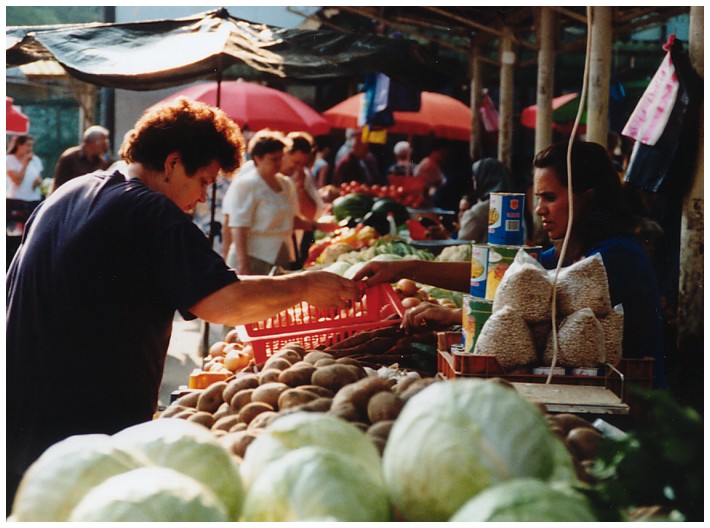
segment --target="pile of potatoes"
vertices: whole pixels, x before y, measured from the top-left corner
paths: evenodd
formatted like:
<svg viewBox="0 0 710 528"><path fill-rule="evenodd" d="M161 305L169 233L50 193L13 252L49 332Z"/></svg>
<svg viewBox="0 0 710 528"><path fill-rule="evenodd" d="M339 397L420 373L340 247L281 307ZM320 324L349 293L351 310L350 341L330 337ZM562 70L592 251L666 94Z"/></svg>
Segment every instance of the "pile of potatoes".
<svg viewBox="0 0 710 528"><path fill-rule="evenodd" d="M590 483L592 479L589 471L597 458L600 446L603 440L603 435L589 422L583 418L570 413L562 413L558 414L547 414L546 417L551 429L562 441L572 456L579 480Z"/></svg>
<svg viewBox="0 0 710 528"><path fill-rule="evenodd" d="M407 377L389 379L375 375L369 375L362 364L352 358L335 358L326 351L307 350L299 343L294 342L283 346L265 362L259 372L241 371L228 380L214 383L205 389L191 391L180 397L161 413L160 418L179 418L198 423L210 429L237 457L242 458L248 445L264 427L281 414L296 411L327 412L354 423L366 433L380 450L384 449L391 427L407 399L436 379L434 378Z"/></svg>

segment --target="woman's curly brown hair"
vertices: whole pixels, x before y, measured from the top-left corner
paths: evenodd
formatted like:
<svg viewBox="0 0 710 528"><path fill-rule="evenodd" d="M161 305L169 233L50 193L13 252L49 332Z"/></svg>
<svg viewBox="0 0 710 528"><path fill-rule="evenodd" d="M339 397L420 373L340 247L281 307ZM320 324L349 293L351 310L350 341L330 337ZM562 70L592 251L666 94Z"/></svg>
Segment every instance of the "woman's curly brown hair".
<svg viewBox="0 0 710 528"><path fill-rule="evenodd" d="M216 160L224 172L231 173L239 167L244 152L244 140L239 128L222 110L181 96L173 102L160 106L148 111L139 119L134 128L122 145L119 154L127 163L136 162L151 170L162 171L168 155L177 151L188 175L193 175L198 170Z"/></svg>

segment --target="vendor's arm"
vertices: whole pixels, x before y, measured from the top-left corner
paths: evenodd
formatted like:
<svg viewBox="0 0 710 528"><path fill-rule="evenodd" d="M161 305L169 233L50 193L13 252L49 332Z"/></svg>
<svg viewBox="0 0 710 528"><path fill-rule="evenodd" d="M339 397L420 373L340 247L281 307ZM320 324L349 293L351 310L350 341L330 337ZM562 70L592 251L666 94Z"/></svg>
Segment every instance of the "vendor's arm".
<svg viewBox="0 0 710 528"><path fill-rule="evenodd" d="M222 241L222 256L226 263L233 238L232 233L232 229L229 225L229 215L225 213L223 218Z"/></svg>
<svg viewBox="0 0 710 528"><path fill-rule="evenodd" d="M460 325L462 321L462 309L458 308L451 308L428 302L423 302L405 312L402 323L402 327L409 332L413 332L421 329L421 327L426 326L445 328L455 325Z"/></svg>
<svg viewBox="0 0 710 528"><path fill-rule="evenodd" d="M294 216L294 229L298 229L306 231L313 231L317 230L326 232L330 232L334 231L340 227L338 223L327 223L309 220L300 216Z"/></svg>
<svg viewBox="0 0 710 528"><path fill-rule="evenodd" d="M26 155L24 158L19 160L21 163L8 163L7 174L10 179L16 186L20 186L24 180L27 168L32 158ZM8 162L11 161L9 156L8 158Z"/></svg>
<svg viewBox="0 0 710 528"><path fill-rule="evenodd" d="M232 283L197 302L189 311L196 316L211 323L234 326L266 319L302 301L325 310L345 308L360 297L361 290L355 282L332 273L321 271L308 271L275 277L257 276L242 276L239 281Z"/></svg>
<svg viewBox="0 0 710 528"><path fill-rule="evenodd" d="M232 240L235 244L237 264L237 271L239 275L249 275L251 272L249 265L249 261L247 249L248 247L248 242L249 228L245 227L236 227L231 228L232 236Z"/></svg>
<svg viewBox="0 0 710 528"><path fill-rule="evenodd" d="M371 261L364 265L352 279L357 281L364 279L368 285L372 285L385 282L393 283L403 278L407 278L423 284L434 286L440 288L468 293L470 286L470 262L437 262L421 260L399 260L397 261Z"/></svg>

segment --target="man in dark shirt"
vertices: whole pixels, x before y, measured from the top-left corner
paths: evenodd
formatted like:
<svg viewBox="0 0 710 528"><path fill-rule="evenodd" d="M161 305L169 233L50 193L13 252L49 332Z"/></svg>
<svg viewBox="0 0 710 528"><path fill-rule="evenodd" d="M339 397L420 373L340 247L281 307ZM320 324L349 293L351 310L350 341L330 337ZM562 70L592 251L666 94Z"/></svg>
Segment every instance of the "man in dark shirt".
<svg viewBox="0 0 710 528"><path fill-rule="evenodd" d="M84 132L82 144L65 150L58 160L55 170L53 190L75 177L108 168L111 162L107 157L109 130L99 126L91 126Z"/></svg>

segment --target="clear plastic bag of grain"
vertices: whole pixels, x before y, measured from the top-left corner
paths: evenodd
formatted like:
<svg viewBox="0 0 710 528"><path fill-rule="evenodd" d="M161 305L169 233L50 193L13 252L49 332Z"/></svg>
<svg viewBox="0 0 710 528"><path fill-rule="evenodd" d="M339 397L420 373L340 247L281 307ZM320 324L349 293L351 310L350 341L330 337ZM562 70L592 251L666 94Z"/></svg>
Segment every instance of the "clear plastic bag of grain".
<svg viewBox="0 0 710 528"><path fill-rule="evenodd" d="M566 368L595 368L606 362L605 341L604 329L591 308L583 308L568 316L563 320L557 332L558 352L556 366ZM554 334L550 332L543 356L543 364L549 367L552 363L554 350Z"/></svg>
<svg viewBox="0 0 710 528"><path fill-rule="evenodd" d="M603 329L604 335L606 355L606 362L616 367L622 358L622 353L624 313L622 305L616 305L608 315L598 318Z"/></svg>
<svg viewBox="0 0 710 528"><path fill-rule="evenodd" d="M547 345L548 338L552 330L552 324L550 319L539 322L532 322L528 324L538 357L542 358L545 349Z"/></svg>
<svg viewBox="0 0 710 528"><path fill-rule="evenodd" d="M556 289L558 314L565 317L570 315L584 308L589 308L598 316L604 316L611 312L611 303L606 272L602 258L599 254L595 254L560 270ZM549 272L550 280L554 280L555 269Z"/></svg>
<svg viewBox="0 0 710 528"><path fill-rule="evenodd" d="M499 363L504 370L512 370L537 363L537 356L531 333L524 319L515 309L509 306L505 306L491 315L482 328L474 348L474 354L496 356Z"/></svg>
<svg viewBox="0 0 710 528"><path fill-rule="evenodd" d="M513 262L503 277L495 293L492 311L494 313L505 306L513 306L526 322L538 322L550 319L551 315L551 307L552 285L547 272L538 262L521 248L517 253Z"/></svg>

